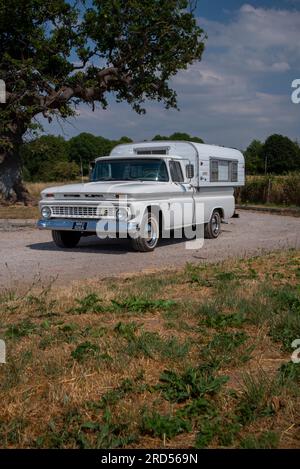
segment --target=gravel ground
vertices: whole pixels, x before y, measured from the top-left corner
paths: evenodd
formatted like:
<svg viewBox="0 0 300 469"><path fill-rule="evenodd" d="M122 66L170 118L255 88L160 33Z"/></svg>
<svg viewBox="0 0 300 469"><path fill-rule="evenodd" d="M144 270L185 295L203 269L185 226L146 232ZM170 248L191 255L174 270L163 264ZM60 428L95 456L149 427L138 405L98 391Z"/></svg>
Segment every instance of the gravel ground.
<svg viewBox="0 0 300 469"><path fill-rule="evenodd" d="M56 278L57 285L66 284L71 281L96 277L107 277L120 274L152 271L183 266L187 262L212 262L231 257L243 257L280 249L300 248L300 218L247 211L240 211L240 218L230 220L229 224L223 225L222 235L216 240L206 240L202 249L186 249L186 241L178 240L163 240L153 253L141 253L133 252L126 240L118 241L114 240L106 241L100 240L96 237L83 238L78 247L69 250L57 248L52 241L50 232L37 230L34 226L33 221L0 220L0 288L8 288L23 284L30 284L39 276L45 283L52 278Z"/></svg>

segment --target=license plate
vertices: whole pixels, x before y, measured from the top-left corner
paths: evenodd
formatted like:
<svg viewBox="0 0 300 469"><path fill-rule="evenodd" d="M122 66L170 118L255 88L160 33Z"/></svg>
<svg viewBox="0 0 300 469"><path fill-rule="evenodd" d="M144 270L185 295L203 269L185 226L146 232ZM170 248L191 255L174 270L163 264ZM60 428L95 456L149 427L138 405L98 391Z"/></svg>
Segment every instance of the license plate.
<svg viewBox="0 0 300 469"><path fill-rule="evenodd" d="M73 226L73 230L81 231L85 231L87 226L87 222L74 222Z"/></svg>

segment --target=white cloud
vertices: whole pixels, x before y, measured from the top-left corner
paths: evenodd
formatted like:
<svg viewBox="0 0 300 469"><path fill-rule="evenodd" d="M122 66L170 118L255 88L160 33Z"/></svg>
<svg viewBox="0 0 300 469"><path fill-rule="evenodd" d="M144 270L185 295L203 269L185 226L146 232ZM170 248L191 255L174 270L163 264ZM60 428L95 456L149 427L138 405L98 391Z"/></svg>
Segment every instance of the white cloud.
<svg viewBox="0 0 300 469"><path fill-rule="evenodd" d="M300 53L299 43L300 19L300 12L296 11L256 8L250 4L245 4L231 16L231 22L223 23L200 18L199 22L208 34L207 47L201 62L195 64L186 71L179 73L171 82L177 91L181 112L164 110L159 104L147 103L147 116L137 116L126 104L117 104L112 101L107 111L97 109L94 114L84 106L80 107L80 117L75 121L76 131L69 127L70 136L81 131L89 131L99 135L115 138L125 134L137 140L149 138L158 133L167 134L177 131L184 131L201 136L208 142L245 148L254 137L262 139L274 132L283 133L295 139L298 135L298 124L300 116L300 107L291 103L291 75L299 69Z"/></svg>

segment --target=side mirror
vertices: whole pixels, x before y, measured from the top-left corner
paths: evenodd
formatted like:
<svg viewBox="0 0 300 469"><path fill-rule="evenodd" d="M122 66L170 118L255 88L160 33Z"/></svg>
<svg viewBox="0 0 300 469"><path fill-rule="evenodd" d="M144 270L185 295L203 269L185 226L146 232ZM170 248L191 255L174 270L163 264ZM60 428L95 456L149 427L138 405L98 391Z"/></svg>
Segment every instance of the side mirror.
<svg viewBox="0 0 300 469"><path fill-rule="evenodd" d="M186 176L188 179L192 179L194 176L194 166L193 164L190 164L186 165Z"/></svg>
<svg viewBox="0 0 300 469"><path fill-rule="evenodd" d="M95 167L95 161L91 161L93 162L89 162L89 177L90 181L92 179L92 175Z"/></svg>

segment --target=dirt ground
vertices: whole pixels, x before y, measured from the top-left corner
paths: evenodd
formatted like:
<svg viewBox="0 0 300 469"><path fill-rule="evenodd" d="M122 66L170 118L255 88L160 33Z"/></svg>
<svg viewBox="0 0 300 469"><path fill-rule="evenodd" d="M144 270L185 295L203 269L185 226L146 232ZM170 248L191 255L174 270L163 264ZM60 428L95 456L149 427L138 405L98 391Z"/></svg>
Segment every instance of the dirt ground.
<svg viewBox="0 0 300 469"><path fill-rule="evenodd" d="M29 284L40 277L44 283L53 279L59 284L66 284L73 280L92 278L102 278L120 274L152 271L180 267L186 263L213 262L232 257L250 256L264 252L300 247L300 218L247 211L240 211L240 218L230 220L229 224L224 224L222 235L216 240L205 240L204 246L200 249L186 249L186 240L162 240L156 250L152 253L140 253L132 251L127 240L100 240L96 237L83 238L78 247L71 249L59 249L53 244L50 231L40 231L35 228L33 221L24 221L0 220L0 289L14 287L18 284Z"/></svg>

